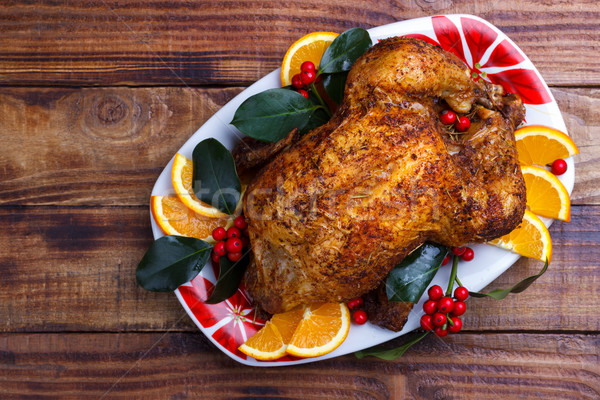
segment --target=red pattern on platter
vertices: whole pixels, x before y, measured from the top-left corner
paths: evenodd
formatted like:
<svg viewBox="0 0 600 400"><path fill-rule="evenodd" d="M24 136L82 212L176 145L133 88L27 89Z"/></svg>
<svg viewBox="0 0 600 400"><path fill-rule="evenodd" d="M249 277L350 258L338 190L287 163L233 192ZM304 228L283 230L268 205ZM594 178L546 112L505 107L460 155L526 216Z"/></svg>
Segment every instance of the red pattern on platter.
<svg viewBox="0 0 600 400"><path fill-rule="evenodd" d="M235 294L225 301L215 304L204 303L215 284L199 275L190 282L191 286L183 285L178 288L182 298L194 316L203 328L207 329L219 326L211 336L218 343L231 353L245 360L247 356L238 350L239 346L264 326L266 321L256 316L255 311L243 283L240 286ZM285 356L273 361L279 362L299 360L299 358L291 356ZM218 268L212 265L216 275Z"/></svg>
<svg viewBox="0 0 600 400"><path fill-rule="evenodd" d="M498 35L494 30L490 29L486 25L479 21L468 18L461 18L461 20L463 31L471 56L474 63L482 59L483 56L487 50L495 41Z"/></svg>
<svg viewBox="0 0 600 400"><path fill-rule="evenodd" d="M216 304L204 303L214 285L200 274L190 282L191 286L183 285L179 287L180 294L186 304L199 323L206 329L213 328L212 338L230 352L243 359L247 359L246 355L238 351L238 347L263 326L265 321L257 317L243 284L238 289L236 293L227 300Z"/></svg>
<svg viewBox="0 0 600 400"><path fill-rule="evenodd" d="M506 92L517 93L525 104L546 104L552 101L548 90L534 70L516 66L526 60L519 50L506 39L502 40L494 46L497 41L498 33L488 25L476 19L465 17L460 18L461 31L468 49L463 48L459 27L450 18L443 16L431 17L432 24L435 34L435 38L420 34L408 34L403 36L415 37L425 40L455 54L469 66L474 80L483 79L495 84L502 85ZM482 65L481 63L491 48L490 56Z"/></svg>
<svg viewBox="0 0 600 400"><path fill-rule="evenodd" d="M432 22L439 45L444 49L453 53L463 60L465 59L460 34L456 26L451 20L444 16L432 17Z"/></svg>
<svg viewBox="0 0 600 400"><path fill-rule="evenodd" d="M493 82L502 85L507 92L516 93L520 95L524 103L529 104L544 104L550 102L551 98L543 84L537 77L535 71L527 69L511 69L495 74L488 74L489 79Z"/></svg>
<svg viewBox="0 0 600 400"><path fill-rule="evenodd" d="M514 51L514 47L505 39L496 46L492 52L490 57L486 63L481 68L500 67L509 67L513 65L516 65L524 61L525 59L519 51Z"/></svg>

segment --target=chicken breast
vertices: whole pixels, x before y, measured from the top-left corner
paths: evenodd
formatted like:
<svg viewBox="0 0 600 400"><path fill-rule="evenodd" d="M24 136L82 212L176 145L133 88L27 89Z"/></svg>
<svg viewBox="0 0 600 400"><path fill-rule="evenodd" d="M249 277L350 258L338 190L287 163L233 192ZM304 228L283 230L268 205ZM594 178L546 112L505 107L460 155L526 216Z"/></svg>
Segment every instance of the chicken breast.
<svg viewBox="0 0 600 400"><path fill-rule="evenodd" d="M253 254L246 276L247 287L255 302L269 313L283 312L301 304L325 301L345 301L375 289L397 263L426 240L452 246L495 238L508 233L520 223L525 209L525 187L517 161L513 129L523 120L524 108L515 95L502 96L501 88L472 80L469 69L455 55L417 39L392 37L375 45L356 62L348 76L343 103L328 123L310 132L267 164L250 184L243 200ZM440 111L446 108L471 115L472 125L466 133L453 136L439 120Z"/></svg>

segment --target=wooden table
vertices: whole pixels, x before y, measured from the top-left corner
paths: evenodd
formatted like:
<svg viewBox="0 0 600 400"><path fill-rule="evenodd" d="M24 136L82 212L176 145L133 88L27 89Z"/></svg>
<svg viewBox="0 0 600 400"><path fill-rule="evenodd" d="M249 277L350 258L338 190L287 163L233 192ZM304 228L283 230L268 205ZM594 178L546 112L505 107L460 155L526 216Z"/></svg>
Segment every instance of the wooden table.
<svg viewBox="0 0 600 400"><path fill-rule="evenodd" d="M372 2L368 1L142 1L3 1L0 10L0 304L0 398L5 399L119 399L340 398L373 399L493 399L501 398L600 399L600 157L600 9L596 0L458 2L429 0ZM440 340L430 336L394 363L350 355L308 365L263 369L244 366L226 357L198 331L172 294L150 293L135 285L135 266L152 241L148 206L151 189L159 173L175 152L215 111L251 83L278 67L286 48L297 38L313 30L341 31L358 26L367 28L410 18L448 13L469 13L481 16L504 31L526 52L550 85L571 134L579 146L571 223L555 223L551 228L555 254L548 272L524 293L501 300L471 300L463 333ZM521 259L490 287L504 287L538 271L540 263Z"/></svg>

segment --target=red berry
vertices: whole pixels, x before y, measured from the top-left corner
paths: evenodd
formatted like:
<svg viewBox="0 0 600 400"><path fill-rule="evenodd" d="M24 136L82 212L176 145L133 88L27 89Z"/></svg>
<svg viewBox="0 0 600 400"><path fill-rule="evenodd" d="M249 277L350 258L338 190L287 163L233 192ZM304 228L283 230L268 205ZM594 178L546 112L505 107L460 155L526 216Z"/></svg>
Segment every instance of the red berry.
<svg viewBox="0 0 600 400"><path fill-rule="evenodd" d="M307 99L309 98L309 95L307 91L302 89L299 89L298 92L300 94Z"/></svg>
<svg viewBox="0 0 600 400"><path fill-rule="evenodd" d="M461 259L464 261L469 261L473 260L474 256L474 252L471 248L467 247L465 251L461 256Z"/></svg>
<svg viewBox="0 0 600 400"><path fill-rule="evenodd" d="M448 330L453 333L455 333L459 332L462 328L462 322L460 318L456 317L452 317L450 318L453 324L449 323L448 326Z"/></svg>
<svg viewBox="0 0 600 400"><path fill-rule="evenodd" d="M362 297L359 297L348 301L347 306L352 310L357 309L363 306L364 305L364 301Z"/></svg>
<svg viewBox="0 0 600 400"><path fill-rule="evenodd" d="M228 253L234 253L241 252L243 247L243 244L241 238L234 237L230 237L225 243L225 248Z"/></svg>
<svg viewBox="0 0 600 400"><path fill-rule="evenodd" d="M316 75L314 71L304 71L302 72L301 73L301 79L303 84L305 85L309 85L315 81Z"/></svg>
<svg viewBox="0 0 600 400"><path fill-rule="evenodd" d="M443 260L441 265L443 266L448 264L450 260L450 256L449 254L445 256L444 260Z"/></svg>
<svg viewBox="0 0 600 400"><path fill-rule="evenodd" d="M214 229L212 233L212 236L215 241L220 241L226 238L227 232L224 227L218 227Z"/></svg>
<svg viewBox="0 0 600 400"><path fill-rule="evenodd" d="M561 159L558 159L553 162L551 166L551 170L554 175L560 175L564 174L567 170L567 164L565 160Z"/></svg>
<svg viewBox="0 0 600 400"><path fill-rule="evenodd" d="M355 310L352 316L353 318L353 320L356 324L361 325L367 322L368 316L367 318L367 313L363 310Z"/></svg>
<svg viewBox="0 0 600 400"><path fill-rule="evenodd" d="M447 317L445 314L438 312L437 312L433 314L433 322L435 326L439 326L440 327L447 323Z"/></svg>
<svg viewBox="0 0 600 400"><path fill-rule="evenodd" d="M456 113L450 110L445 110L441 113L440 118L441 122L446 125L450 125L456 122L457 117Z"/></svg>
<svg viewBox="0 0 600 400"><path fill-rule="evenodd" d="M217 264L219 264L220 258L220 256L213 251L212 253L212 257L211 257L213 262Z"/></svg>
<svg viewBox="0 0 600 400"><path fill-rule="evenodd" d="M444 292L442 288L438 285L434 285L428 289L428 295L430 300L432 300L436 301L440 299L444 296Z"/></svg>
<svg viewBox="0 0 600 400"><path fill-rule="evenodd" d="M228 259L233 262L235 262L241 259L242 257L242 252L240 251L241 252L227 253L227 255Z"/></svg>
<svg viewBox="0 0 600 400"><path fill-rule="evenodd" d="M454 306L452 311L451 314L453 316L459 316L463 315L466 311L466 303L465 303L462 301L456 301L455 303L454 301Z"/></svg>
<svg viewBox="0 0 600 400"><path fill-rule="evenodd" d="M309 61L306 61L302 63L300 68L302 72L306 71L310 71L315 72L315 66L313 62Z"/></svg>
<svg viewBox="0 0 600 400"><path fill-rule="evenodd" d="M420 323L423 330L430 331L434 329L433 319L431 315L423 315L420 320Z"/></svg>
<svg viewBox="0 0 600 400"><path fill-rule="evenodd" d="M464 132L468 130L471 124L469 118L465 116L460 116L455 124L456 129L461 132Z"/></svg>
<svg viewBox="0 0 600 400"><path fill-rule="evenodd" d="M442 337L444 337L448 335L448 330L446 329L442 329L442 327L441 326L437 326L436 328L435 326L434 332L437 336Z"/></svg>
<svg viewBox="0 0 600 400"><path fill-rule="evenodd" d="M462 286L458 286L454 291L454 298L459 301L463 301L467 299L469 295L469 290Z"/></svg>
<svg viewBox="0 0 600 400"><path fill-rule="evenodd" d="M464 247L452 247L451 250L452 254L459 256L463 254L465 252L466 248L466 247L462 246Z"/></svg>
<svg viewBox="0 0 600 400"><path fill-rule="evenodd" d="M452 298L447 296L443 297L438 301L437 306L438 310L443 313L447 313L451 312L454 306L454 302Z"/></svg>
<svg viewBox="0 0 600 400"><path fill-rule="evenodd" d="M234 226L241 230L245 229L247 226L247 224L244 217L241 214L234 219Z"/></svg>
<svg viewBox="0 0 600 400"><path fill-rule="evenodd" d="M300 74L297 74L292 77L292 86L297 89L302 89L304 86L303 82Z"/></svg>
<svg viewBox="0 0 600 400"><path fill-rule="evenodd" d="M225 241L220 241L216 243L213 248L213 252L218 255L221 256L225 255L227 253Z"/></svg>
<svg viewBox="0 0 600 400"><path fill-rule="evenodd" d="M437 310L437 302L433 300L427 300L423 305L423 309L425 313L430 315L434 314Z"/></svg>
<svg viewBox="0 0 600 400"><path fill-rule="evenodd" d="M241 235L241 230L238 228L234 226L232 227L230 227L227 231L227 238L233 238L231 237L239 238L243 235Z"/></svg>

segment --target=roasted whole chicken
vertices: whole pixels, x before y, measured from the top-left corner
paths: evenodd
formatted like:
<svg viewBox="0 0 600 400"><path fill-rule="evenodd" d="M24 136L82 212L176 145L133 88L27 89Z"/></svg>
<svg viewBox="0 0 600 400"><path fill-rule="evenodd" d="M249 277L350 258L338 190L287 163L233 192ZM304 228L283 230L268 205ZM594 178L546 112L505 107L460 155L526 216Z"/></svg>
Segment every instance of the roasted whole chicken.
<svg viewBox="0 0 600 400"><path fill-rule="evenodd" d="M513 131L524 117L524 108L518 96L503 93L501 87L472 79L468 67L454 55L418 39L397 37L384 40L374 46L355 63L348 76L343 102L328 123L308 133L279 153L264 166L249 185L244 198L244 212L248 222L253 254L246 276L247 287L254 301L268 313L283 312L301 304L325 301L346 301L376 289L395 265L426 240L450 246L490 240L512 231L522 221L526 200L525 187L518 163ZM439 115L445 108L469 115L472 125L461 135L440 122Z"/></svg>

